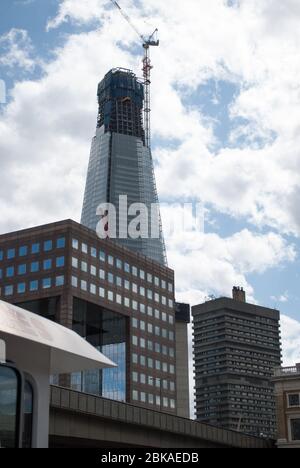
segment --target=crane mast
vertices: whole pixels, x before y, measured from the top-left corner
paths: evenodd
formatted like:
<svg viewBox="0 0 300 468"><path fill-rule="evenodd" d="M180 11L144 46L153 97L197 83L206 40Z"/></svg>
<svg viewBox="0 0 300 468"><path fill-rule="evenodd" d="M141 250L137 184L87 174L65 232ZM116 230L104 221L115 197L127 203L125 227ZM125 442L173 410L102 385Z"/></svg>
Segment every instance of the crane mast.
<svg viewBox="0 0 300 468"><path fill-rule="evenodd" d="M143 68L142 67L143 75L145 93L144 114L145 140L145 144L149 149L151 146L151 71L153 67L151 63L150 54L150 47L159 47L159 40L156 39L158 29L155 30L148 38L141 34L133 23L130 18L120 6L117 1L111 0L112 4L116 7L124 18L130 25L142 41L143 49L144 47Z"/></svg>

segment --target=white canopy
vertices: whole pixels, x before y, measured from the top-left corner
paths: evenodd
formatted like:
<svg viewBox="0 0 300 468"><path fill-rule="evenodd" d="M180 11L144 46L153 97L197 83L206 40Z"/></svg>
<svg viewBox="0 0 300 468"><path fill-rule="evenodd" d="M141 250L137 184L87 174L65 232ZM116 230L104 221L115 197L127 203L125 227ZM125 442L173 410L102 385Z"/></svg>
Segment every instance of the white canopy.
<svg viewBox="0 0 300 468"><path fill-rule="evenodd" d="M5 340L7 336L11 343L11 338L15 338L15 345L20 347L19 353L26 353L26 340L37 345L37 352L39 346L50 350L51 356L50 372L53 374L67 373L95 369L116 367L115 364L73 331L53 322L25 310L4 302L0 300L0 339Z"/></svg>

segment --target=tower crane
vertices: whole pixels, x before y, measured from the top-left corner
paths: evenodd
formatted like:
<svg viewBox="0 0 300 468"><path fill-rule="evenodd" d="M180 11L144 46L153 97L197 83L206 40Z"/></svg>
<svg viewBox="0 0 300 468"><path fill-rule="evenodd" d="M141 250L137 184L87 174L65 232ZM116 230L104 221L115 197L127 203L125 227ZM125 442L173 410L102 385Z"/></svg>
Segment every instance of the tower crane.
<svg viewBox="0 0 300 468"><path fill-rule="evenodd" d="M143 74L145 93L144 117L145 135L145 144L149 149L151 145L151 71L153 67L151 64L150 55L150 47L158 47L160 43L157 38L158 28L148 37L147 37L140 33L140 32L131 20L131 19L121 7L118 2L114 0L110 0L112 4L116 7L124 18L129 24L139 37L142 41L142 44L144 49L143 68L142 67Z"/></svg>

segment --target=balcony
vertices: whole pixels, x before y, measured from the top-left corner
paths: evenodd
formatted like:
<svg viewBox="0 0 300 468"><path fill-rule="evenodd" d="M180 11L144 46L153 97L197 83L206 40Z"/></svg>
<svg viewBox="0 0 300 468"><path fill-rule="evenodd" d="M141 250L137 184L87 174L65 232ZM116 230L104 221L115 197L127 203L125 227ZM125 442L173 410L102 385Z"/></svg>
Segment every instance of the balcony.
<svg viewBox="0 0 300 468"><path fill-rule="evenodd" d="M282 377L297 376L297 374L300 378L300 364L296 364L296 366L290 367L286 367L276 368L274 371L274 377Z"/></svg>

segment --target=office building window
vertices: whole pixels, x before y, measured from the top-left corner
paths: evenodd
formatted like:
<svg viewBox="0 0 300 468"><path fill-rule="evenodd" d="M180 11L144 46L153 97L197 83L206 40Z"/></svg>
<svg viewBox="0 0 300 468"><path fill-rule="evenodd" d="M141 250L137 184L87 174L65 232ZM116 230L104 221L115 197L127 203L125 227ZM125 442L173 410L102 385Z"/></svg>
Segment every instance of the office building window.
<svg viewBox="0 0 300 468"><path fill-rule="evenodd" d="M134 353L132 355L132 360L133 364L138 364L138 355Z"/></svg>
<svg viewBox="0 0 300 468"><path fill-rule="evenodd" d="M138 270L134 265L132 268L132 275L136 277L138 276Z"/></svg>
<svg viewBox="0 0 300 468"><path fill-rule="evenodd" d="M7 257L8 259L12 259L15 258L15 249L13 248L14 249L9 249L7 252Z"/></svg>
<svg viewBox="0 0 300 468"><path fill-rule="evenodd" d="M53 246L52 240L47 240L49 241L45 241L44 244L44 251L47 252L52 250L52 246Z"/></svg>
<svg viewBox="0 0 300 468"><path fill-rule="evenodd" d="M117 269L122 269L123 267L123 262L119 259L116 260L116 265Z"/></svg>
<svg viewBox="0 0 300 468"><path fill-rule="evenodd" d="M64 285L64 276L57 276L55 280L56 286L57 287L65 286Z"/></svg>
<svg viewBox="0 0 300 468"><path fill-rule="evenodd" d="M75 288L79 287L78 286L78 278L74 276L72 276L72 286Z"/></svg>
<svg viewBox="0 0 300 468"><path fill-rule="evenodd" d="M87 282L83 280L81 280L81 288L83 291L87 291Z"/></svg>
<svg viewBox="0 0 300 468"><path fill-rule="evenodd" d="M122 305L122 296L118 294L116 294L116 300L117 304Z"/></svg>
<svg viewBox="0 0 300 468"><path fill-rule="evenodd" d="M106 274L104 270L102 269L100 269L99 272L99 278L103 280L105 280L106 276Z"/></svg>
<svg viewBox="0 0 300 468"><path fill-rule="evenodd" d="M83 243L82 244L81 249L82 253L87 254L88 254L88 248L87 244Z"/></svg>
<svg viewBox="0 0 300 468"><path fill-rule="evenodd" d="M133 382L138 383L138 373L137 372L133 372L132 375Z"/></svg>
<svg viewBox="0 0 300 468"><path fill-rule="evenodd" d="M129 308L130 306L130 299L126 297L124 299L124 303L125 307Z"/></svg>
<svg viewBox="0 0 300 468"><path fill-rule="evenodd" d="M32 281L30 283L30 291L33 292L38 290L38 281L36 280Z"/></svg>
<svg viewBox="0 0 300 468"><path fill-rule="evenodd" d="M114 293L112 291L108 291L108 300L112 302L114 301Z"/></svg>
<svg viewBox="0 0 300 468"><path fill-rule="evenodd" d="M59 268L64 267L65 265L65 257L61 256L63 257L57 257L56 260L56 267Z"/></svg>
<svg viewBox="0 0 300 468"><path fill-rule="evenodd" d="M154 395L152 394L148 394L148 402L150 405L154 405Z"/></svg>
<svg viewBox="0 0 300 468"><path fill-rule="evenodd" d="M19 265L18 268L18 273L19 275L23 275L26 274L27 268L26 264L22 264L24 265Z"/></svg>
<svg viewBox="0 0 300 468"><path fill-rule="evenodd" d="M92 276L96 276L97 274L97 268L93 265L91 265L90 268L90 272Z"/></svg>
<svg viewBox="0 0 300 468"><path fill-rule="evenodd" d="M56 246L58 249L65 248L66 242L64 237L62 238L57 239L56 244Z"/></svg>
<svg viewBox="0 0 300 468"><path fill-rule="evenodd" d="M72 239L72 247L73 249L78 250L79 248L79 243L77 239Z"/></svg>
<svg viewBox="0 0 300 468"><path fill-rule="evenodd" d="M9 266L6 270L6 277L9 278L10 278L14 276L14 268L12 265L10 268Z"/></svg>
<svg viewBox="0 0 300 468"><path fill-rule="evenodd" d="M118 276L116 278L116 283L117 287L122 287L123 282L122 284L122 278Z"/></svg>
<svg viewBox="0 0 300 468"><path fill-rule="evenodd" d="M100 287L99 290L99 295L101 298L105 298L106 294L105 293L105 289Z"/></svg>
<svg viewBox="0 0 300 468"><path fill-rule="evenodd" d="M19 294L25 293L26 289L26 284L24 283L19 283L17 287L17 290Z"/></svg>
<svg viewBox="0 0 300 468"><path fill-rule="evenodd" d="M114 275L112 273L108 273L108 281L110 284L114 284Z"/></svg>
<svg viewBox="0 0 300 468"><path fill-rule="evenodd" d="M45 278L44 280L43 278L42 285L43 289L47 289L51 288L51 278Z"/></svg>
<svg viewBox="0 0 300 468"><path fill-rule="evenodd" d="M153 278L152 274L149 274L148 272L147 276L147 280L150 284L151 283L153 282Z"/></svg>
<svg viewBox="0 0 300 468"><path fill-rule="evenodd" d="M33 245L32 243L31 249L31 253L34 254L38 254L40 251L40 244L38 243L34 243Z"/></svg>
<svg viewBox="0 0 300 468"><path fill-rule="evenodd" d="M90 284L90 293L96 295L96 285L94 284Z"/></svg>
<svg viewBox="0 0 300 468"><path fill-rule="evenodd" d="M124 263L124 270L126 273L130 273L130 265L128 263Z"/></svg>
<svg viewBox="0 0 300 468"><path fill-rule="evenodd" d="M82 261L81 264L81 269L82 271L87 273L88 269L88 267L87 263Z"/></svg>
<svg viewBox="0 0 300 468"><path fill-rule="evenodd" d="M21 246L19 249L19 256L22 257L27 255L28 253L28 247L26 246Z"/></svg>
<svg viewBox="0 0 300 468"><path fill-rule="evenodd" d="M100 261L105 262L106 260L106 255L104 251L100 250L99 255L99 257Z"/></svg>
<svg viewBox="0 0 300 468"><path fill-rule="evenodd" d="M8 296L13 295L13 286L11 285L7 285L9 286L5 286L4 292L5 296Z"/></svg>
<svg viewBox="0 0 300 468"><path fill-rule="evenodd" d="M38 272L39 270L39 262L32 262L31 265L31 272L34 273Z"/></svg>
<svg viewBox="0 0 300 468"><path fill-rule="evenodd" d="M134 401L138 401L139 399L139 395L138 391L134 390L132 393L132 396Z"/></svg>
<svg viewBox="0 0 300 468"><path fill-rule="evenodd" d="M46 259L48 260L44 260L43 263L43 269L46 270L50 270L52 267L52 260L50 259Z"/></svg>
<svg viewBox="0 0 300 468"><path fill-rule="evenodd" d="M114 266L114 257L110 255L108 257L108 264L112 266Z"/></svg>
<svg viewBox="0 0 300 468"><path fill-rule="evenodd" d="M92 247L91 248L91 255L93 258L97 258L97 252L96 248Z"/></svg>
<svg viewBox="0 0 300 468"><path fill-rule="evenodd" d="M140 312L143 314L145 314L146 310L146 306L144 304L140 304Z"/></svg>

